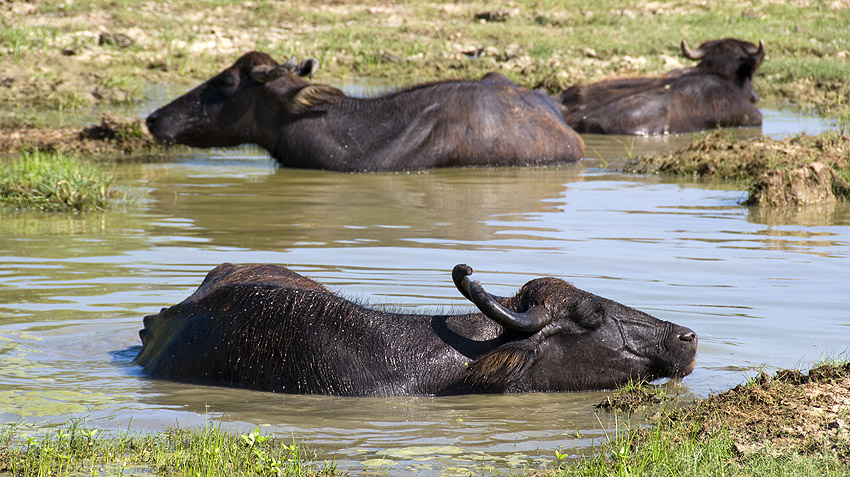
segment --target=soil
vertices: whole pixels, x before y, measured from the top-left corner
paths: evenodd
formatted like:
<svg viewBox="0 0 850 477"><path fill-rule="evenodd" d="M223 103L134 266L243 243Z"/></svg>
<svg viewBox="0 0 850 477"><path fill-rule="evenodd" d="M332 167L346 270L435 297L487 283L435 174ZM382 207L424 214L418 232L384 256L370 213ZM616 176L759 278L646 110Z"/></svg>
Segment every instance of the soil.
<svg viewBox="0 0 850 477"><path fill-rule="evenodd" d="M766 451L776 455L792 453L819 454L826 452L834 455L843 463L850 466L850 362L838 365L821 365L805 373L795 370L782 370L773 375L763 373L747 383L665 413L657 413L654 419L669 419L674 422L699 423L696 438L706 440L728 431L736 453L743 455ZM637 388L614 396L614 406L609 399L600 404L598 408L620 412L634 412L647 406L656 407L661 401L656 392L645 387Z"/></svg>
<svg viewBox="0 0 850 477"><path fill-rule="evenodd" d="M850 465L850 362L840 366L824 365L810 370L807 374L794 370L781 371L772 376L763 374L748 383L699 401L676 412L674 419L702 422L702 436L708 436L723 428L728 430L738 452L745 454L768 448L775 452L819 453L825 449L836 456L844 463Z"/></svg>
<svg viewBox="0 0 850 477"><path fill-rule="evenodd" d="M624 170L639 173L657 173L729 179L744 179L750 182L748 198L744 204L777 206L831 203L850 200L850 132L832 132L814 136L803 134L779 140L765 137L745 141L732 139L719 132L710 134L674 152L655 156L642 156L628 160L623 166Z"/></svg>

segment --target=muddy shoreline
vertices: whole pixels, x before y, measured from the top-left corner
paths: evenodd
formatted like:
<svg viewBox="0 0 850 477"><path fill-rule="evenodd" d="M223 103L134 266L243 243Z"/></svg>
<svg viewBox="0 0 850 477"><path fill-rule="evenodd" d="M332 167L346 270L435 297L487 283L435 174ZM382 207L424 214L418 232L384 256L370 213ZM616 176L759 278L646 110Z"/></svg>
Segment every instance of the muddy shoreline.
<svg viewBox="0 0 850 477"><path fill-rule="evenodd" d="M800 206L812 204L829 204L841 201L850 201L850 133L843 131L833 131L818 135L801 134L781 139L762 137L749 140L736 140L720 131L711 133L678 150L666 154L636 157L625 161L622 167L623 171L645 174L664 174L702 178L708 177L724 179L744 180L749 183L748 196L745 205L780 206Z"/></svg>
<svg viewBox="0 0 850 477"><path fill-rule="evenodd" d="M643 384L618 391L596 406L600 412L619 413L646 421L664 433L663 438L679 445L690 439L703 443L720 439L729 445L733 458L745 466L747 459L763 457L774 459L796 455L820 455L835 459L843 466L850 468L850 362L817 365L808 371L792 370L781 370L771 374L762 371L752 379L729 390L684 404L664 392L663 388ZM652 445L652 430L640 428L635 431L630 444L634 449Z"/></svg>

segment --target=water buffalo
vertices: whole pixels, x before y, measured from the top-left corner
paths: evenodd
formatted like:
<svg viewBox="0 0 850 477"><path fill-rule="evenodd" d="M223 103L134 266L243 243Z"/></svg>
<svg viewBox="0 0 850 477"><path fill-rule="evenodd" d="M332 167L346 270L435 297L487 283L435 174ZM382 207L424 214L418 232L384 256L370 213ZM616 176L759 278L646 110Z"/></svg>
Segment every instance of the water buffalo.
<svg viewBox="0 0 850 477"><path fill-rule="evenodd" d="M584 151L583 140L562 119L555 104L544 94L519 87L502 74L490 73L480 81L446 81L423 84L373 98L353 98L332 86L308 83L303 77L312 75L319 64L314 58L296 65L293 59L281 66L267 54L251 51L222 72L148 116L147 125L152 135L161 141L199 147L228 147L252 142L266 149L283 166L341 171L392 171L457 166L517 166L575 162L581 159Z"/></svg>
<svg viewBox="0 0 850 477"><path fill-rule="evenodd" d="M390 313L367 308L331 293L320 284L275 264L238 266L226 263L212 269L198 289L183 302L144 318L144 329L139 332L143 345L135 361L152 377L280 392L358 396L571 391L611 388L633 379L683 377L693 370L698 338L693 331L579 289L557 278L539 278L526 283L515 296L506 298L489 295L477 281L470 281L471 267L457 264L452 271L453 282L463 295L478 307L478 314L436 315Z"/></svg>
<svg viewBox="0 0 850 477"><path fill-rule="evenodd" d="M675 70L665 76L615 79L573 86L560 94L561 111L565 121L578 132L610 134L659 134L688 132L720 127L760 126L763 117L755 104L758 98L751 82L753 74L760 66L765 56L764 42L760 41L758 47L751 43L734 39L721 39L704 42L693 52L683 40L681 45L684 56L700 62L696 67Z"/></svg>

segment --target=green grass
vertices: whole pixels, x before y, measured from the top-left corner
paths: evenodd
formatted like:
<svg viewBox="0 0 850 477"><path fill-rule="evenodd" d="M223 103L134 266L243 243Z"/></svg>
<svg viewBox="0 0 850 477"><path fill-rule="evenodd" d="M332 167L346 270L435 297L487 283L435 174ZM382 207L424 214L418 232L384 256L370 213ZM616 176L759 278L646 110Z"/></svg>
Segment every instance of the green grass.
<svg viewBox="0 0 850 477"><path fill-rule="evenodd" d="M78 71L83 82L93 74L103 82L103 90L122 90L123 94L107 94L104 101L139 100L141 83L162 81L193 83L202 81L234 61L242 53L257 48L283 60L292 56L317 58L323 63L316 81L339 81L362 76L390 79L401 84L424 80L479 77L489 71L501 71L522 85L556 91L580 81L588 81L614 75L655 74L670 70L662 54L692 64L681 57L678 45L684 37L694 46L705 40L731 36L753 41L765 39L769 56L754 81L762 99L778 102L792 102L837 116L849 106L850 38L846 33L850 10L829 2L711 2L704 4L677 1L648 3L631 0L554 0L523 2L485 1L438 3L415 0L396 2L280 2L261 0L249 4L230 0L179 0L153 3L128 0L91 0L68 3L62 0L37 1L31 14L15 17L0 17L0 47L10 53L0 64L11 63L21 71L8 73L19 85L27 71ZM21 101L16 95L72 95L93 87L68 88L68 79L42 79L30 89L0 88L0 102ZM105 31L134 35L137 43L127 48L97 45L95 33ZM513 13L503 22L478 22L475 13L487 10L506 10ZM498 54L472 60L461 55L460 48L490 48ZM64 101L54 98L45 104L82 108L84 100L72 97ZM62 56L65 47L76 49L76 55ZM107 18L105 25L93 24L92 18ZM25 104L43 106L45 102L32 99ZM627 56L639 62L623 61ZM92 61L91 56L108 62Z"/></svg>
<svg viewBox="0 0 850 477"><path fill-rule="evenodd" d="M848 398L847 389L829 392L845 385L850 374L850 363L842 356L823 359L807 372L784 369L771 376L763 373L734 388L682 406L676 401L663 402L650 409L649 417L617 413L614 429L606 432L604 439L578 456L556 450L550 467L541 471L527 469L507 472L512 475L645 477L649 476L847 476L850 472L850 443L832 427L834 422L848 419L846 407L826 405ZM61 428L46 430L14 424L0 428L0 473L25 476L98 474L103 475L139 474L229 476L312 475L340 475L333 461L319 461L317 454L293 439L281 439L262 433L258 427L247 434L223 430L220 424L194 429L171 428L167 431L137 434L127 430L108 433L88 427L83 420L73 420ZM659 394L658 387L632 382L617 393Z"/></svg>
<svg viewBox="0 0 850 477"><path fill-rule="evenodd" d="M34 151L22 153L18 159L6 164L0 162L0 205L15 208L48 211L78 212L105 209L113 202L120 198L121 194L112 187L114 179L112 175L96 164L82 160L73 155Z"/></svg>
<svg viewBox="0 0 850 477"><path fill-rule="evenodd" d="M551 476L671 476L678 475L701 476L846 476L850 469L832 456L819 454L807 455L800 453L775 453L768 447L751 454L741 455L726 430L721 430L708 437L703 436L701 422L677 422L663 416L651 427L631 427L627 424L611 433L605 442L590 451L587 455L574 460L561 455L560 463Z"/></svg>
<svg viewBox="0 0 850 477"><path fill-rule="evenodd" d="M278 439L260 432L258 428L247 434L229 432L210 425L192 430L173 428L163 432L134 435L128 430L111 435L88 427L77 419L63 428L50 431L31 430L19 424L8 426L0 434L0 474L10 473L17 476L78 475L136 475L140 473L163 475L246 476L305 476L338 474L333 462L316 463L316 455L297 442Z"/></svg>
<svg viewBox="0 0 850 477"><path fill-rule="evenodd" d="M847 398L847 391L831 391L845 383L850 370L847 359L843 355L822 359L807 373L795 370L780 370L774 376L763 373L732 389L675 409L663 405L649 418L617 415L618 423L602 442L576 458L556 451L557 467L549 476L666 476L677 475L702 476L850 476L850 441L835 426L834 422L847 422L847 407L834 404ZM640 386L630 385L627 389L618 390L620 394L643 392Z"/></svg>

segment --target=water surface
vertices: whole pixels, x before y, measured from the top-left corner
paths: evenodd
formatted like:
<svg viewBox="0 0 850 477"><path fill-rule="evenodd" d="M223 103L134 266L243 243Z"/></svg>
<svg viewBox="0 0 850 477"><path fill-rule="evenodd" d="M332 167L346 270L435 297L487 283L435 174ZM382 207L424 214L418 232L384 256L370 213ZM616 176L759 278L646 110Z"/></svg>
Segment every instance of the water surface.
<svg viewBox="0 0 850 477"><path fill-rule="evenodd" d="M491 293L508 296L533 277L558 276L584 289L694 329L701 338L696 370L680 383L669 384L670 392L690 398L728 389L761 369L806 366L821 358L846 356L850 335L850 208L847 204L789 209L742 207L744 185L724 182L694 183L686 180L612 173L593 160L577 165L540 168L452 169L390 174L348 174L275 168L264 152L249 147L223 151L192 151L168 163L119 165L120 180L143 192L141 203L127 210L77 216L5 213L0 221L0 421L50 426L84 416L90 425L107 429L131 427L139 432L221 421L241 432L262 424L266 432L301 438L353 473L379 465L395 474L452 473L458 468L474 470L545 465L559 448L575 454L601 438L612 420L592 413L605 392L492 396L353 398L284 395L156 381L142 376L131 360L137 351L142 317L186 298L212 268L223 262L284 264L348 297L382 306L420 311L470 310L451 282L450 271L456 263L468 263ZM636 138L641 144L678 138Z"/></svg>

